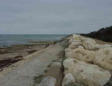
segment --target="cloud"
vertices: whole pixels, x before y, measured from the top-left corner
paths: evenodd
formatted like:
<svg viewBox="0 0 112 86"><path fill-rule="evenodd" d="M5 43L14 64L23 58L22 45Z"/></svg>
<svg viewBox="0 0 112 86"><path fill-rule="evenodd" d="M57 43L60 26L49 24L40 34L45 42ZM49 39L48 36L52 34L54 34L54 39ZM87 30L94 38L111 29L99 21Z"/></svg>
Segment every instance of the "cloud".
<svg viewBox="0 0 112 86"><path fill-rule="evenodd" d="M77 33L88 32L93 31L105 26L110 26L112 21L112 10L111 12L112 7L110 4L112 1L110 0L75 0L71 3L65 3L61 4L57 3L58 4L49 3L42 3L36 0L10 0L10 2L7 0L3 0L5 1L0 1L0 33L11 33L20 34L18 33L24 34L25 33L30 34L28 33L35 34L48 34L52 33L56 34L71 33ZM63 1L65 0L61 0L61 2ZM9 2L4 2L7 1ZM44 2L44 0L42 1Z"/></svg>

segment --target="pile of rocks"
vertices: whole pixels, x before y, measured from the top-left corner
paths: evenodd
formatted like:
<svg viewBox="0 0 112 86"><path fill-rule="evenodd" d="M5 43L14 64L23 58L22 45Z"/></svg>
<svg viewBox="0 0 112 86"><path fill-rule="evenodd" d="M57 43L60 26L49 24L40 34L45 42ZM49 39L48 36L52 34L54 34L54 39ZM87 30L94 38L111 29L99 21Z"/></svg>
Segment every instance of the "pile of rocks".
<svg viewBox="0 0 112 86"><path fill-rule="evenodd" d="M87 38L79 35L75 35L75 33L69 40L69 44L68 48L65 49L65 54L66 58L63 63L64 67L64 76L65 74L62 84L64 86L106 86L112 86L112 84L110 85L106 85L111 79L112 63L112 49L111 45L107 44L102 44L102 45L97 43L94 39Z"/></svg>

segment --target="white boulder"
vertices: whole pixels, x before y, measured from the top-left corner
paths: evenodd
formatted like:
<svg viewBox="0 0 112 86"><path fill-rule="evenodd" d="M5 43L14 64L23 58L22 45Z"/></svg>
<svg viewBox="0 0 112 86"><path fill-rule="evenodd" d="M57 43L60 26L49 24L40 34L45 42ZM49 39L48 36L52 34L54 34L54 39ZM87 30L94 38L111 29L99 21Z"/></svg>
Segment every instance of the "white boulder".
<svg viewBox="0 0 112 86"><path fill-rule="evenodd" d="M112 70L112 48L110 47L109 49L108 47L106 48L99 49L96 53L96 56L94 62L96 64L106 69L111 70Z"/></svg>
<svg viewBox="0 0 112 86"><path fill-rule="evenodd" d="M96 41L92 39L88 38L83 38L82 41L82 45L83 45L85 49L90 49L90 50L98 48L96 46Z"/></svg>
<svg viewBox="0 0 112 86"><path fill-rule="evenodd" d="M75 78L78 83L81 83L85 86L104 86L109 80L111 76L111 74L107 71L101 68L96 65L89 64L82 61L79 61L75 59L69 58L64 61L65 74L71 73Z"/></svg>
<svg viewBox="0 0 112 86"><path fill-rule="evenodd" d="M75 79L71 73L67 73L69 74L66 74L63 80L62 85L62 86L66 86L71 83L75 83Z"/></svg>
<svg viewBox="0 0 112 86"><path fill-rule="evenodd" d="M72 53L72 49L68 48L66 48L65 51L65 57L71 57Z"/></svg>
<svg viewBox="0 0 112 86"><path fill-rule="evenodd" d="M81 36L79 35L73 34L73 39L79 41L81 40Z"/></svg>
<svg viewBox="0 0 112 86"><path fill-rule="evenodd" d="M44 78L43 79L39 85L37 86L55 86L56 82L56 79L52 77L49 76Z"/></svg>
<svg viewBox="0 0 112 86"><path fill-rule="evenodd" d="M81 42L77 41L76 42L72 42L69 46L70 49L74 49L81 45Z"/></svg>
<svg viewBox="0 0 112 86"><path fill-rule="evenodd" d="M112 47L112 45L106 44L96 44L96 47L99 49L103 48L107 48Z"/></svg>
<svg viewBox="0 0 112 86"><path fill-rule="evenodd" d="M89 62L94 62L95 54L95 52L93 51L86 50L82 47L80 45L80 47L73 50L69 50L68 53L66 50L66 57L70 57L73 58L84 61Z"/></svg>

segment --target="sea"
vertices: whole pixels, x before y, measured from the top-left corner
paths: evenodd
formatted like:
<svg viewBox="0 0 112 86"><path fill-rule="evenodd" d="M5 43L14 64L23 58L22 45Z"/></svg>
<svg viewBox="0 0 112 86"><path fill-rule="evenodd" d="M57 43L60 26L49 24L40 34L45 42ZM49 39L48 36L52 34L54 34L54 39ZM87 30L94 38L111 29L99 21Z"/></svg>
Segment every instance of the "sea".
<svg viewBox="0 0 112 86"><path fill-rule="evenodd" d="M23 44L28 44L32 42L30 41L35 41L33 42L38 41L52 41L59 40L65 37L66 36L68 35L66 34L24 34L20 35L16 34L0 34L0 47L5 47L14 45Z"/></svg>

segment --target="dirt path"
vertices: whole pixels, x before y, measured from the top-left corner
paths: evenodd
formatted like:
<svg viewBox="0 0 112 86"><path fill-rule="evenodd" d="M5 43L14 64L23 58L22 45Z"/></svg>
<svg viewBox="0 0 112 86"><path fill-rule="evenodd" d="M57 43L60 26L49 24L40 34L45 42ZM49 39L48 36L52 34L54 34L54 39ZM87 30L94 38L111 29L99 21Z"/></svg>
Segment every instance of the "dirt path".
<svg viewBox="0 0 112 86"><path fill-rule="evenodd" d="M39 76L39 75L43 74L47 67L52 61L57 59L58 58L58 54L64 49L61 45L58 44L50 46L49 47L45 49L40 52L37 52L29 56L28 55L28 59L30 56L30 58L28 61L27 59L23 62L21 62L23 63L12 70L5 72L7 73L2 73L2 76L0 73L0 86L33 86L33 80L35 76Z"/></svg>

